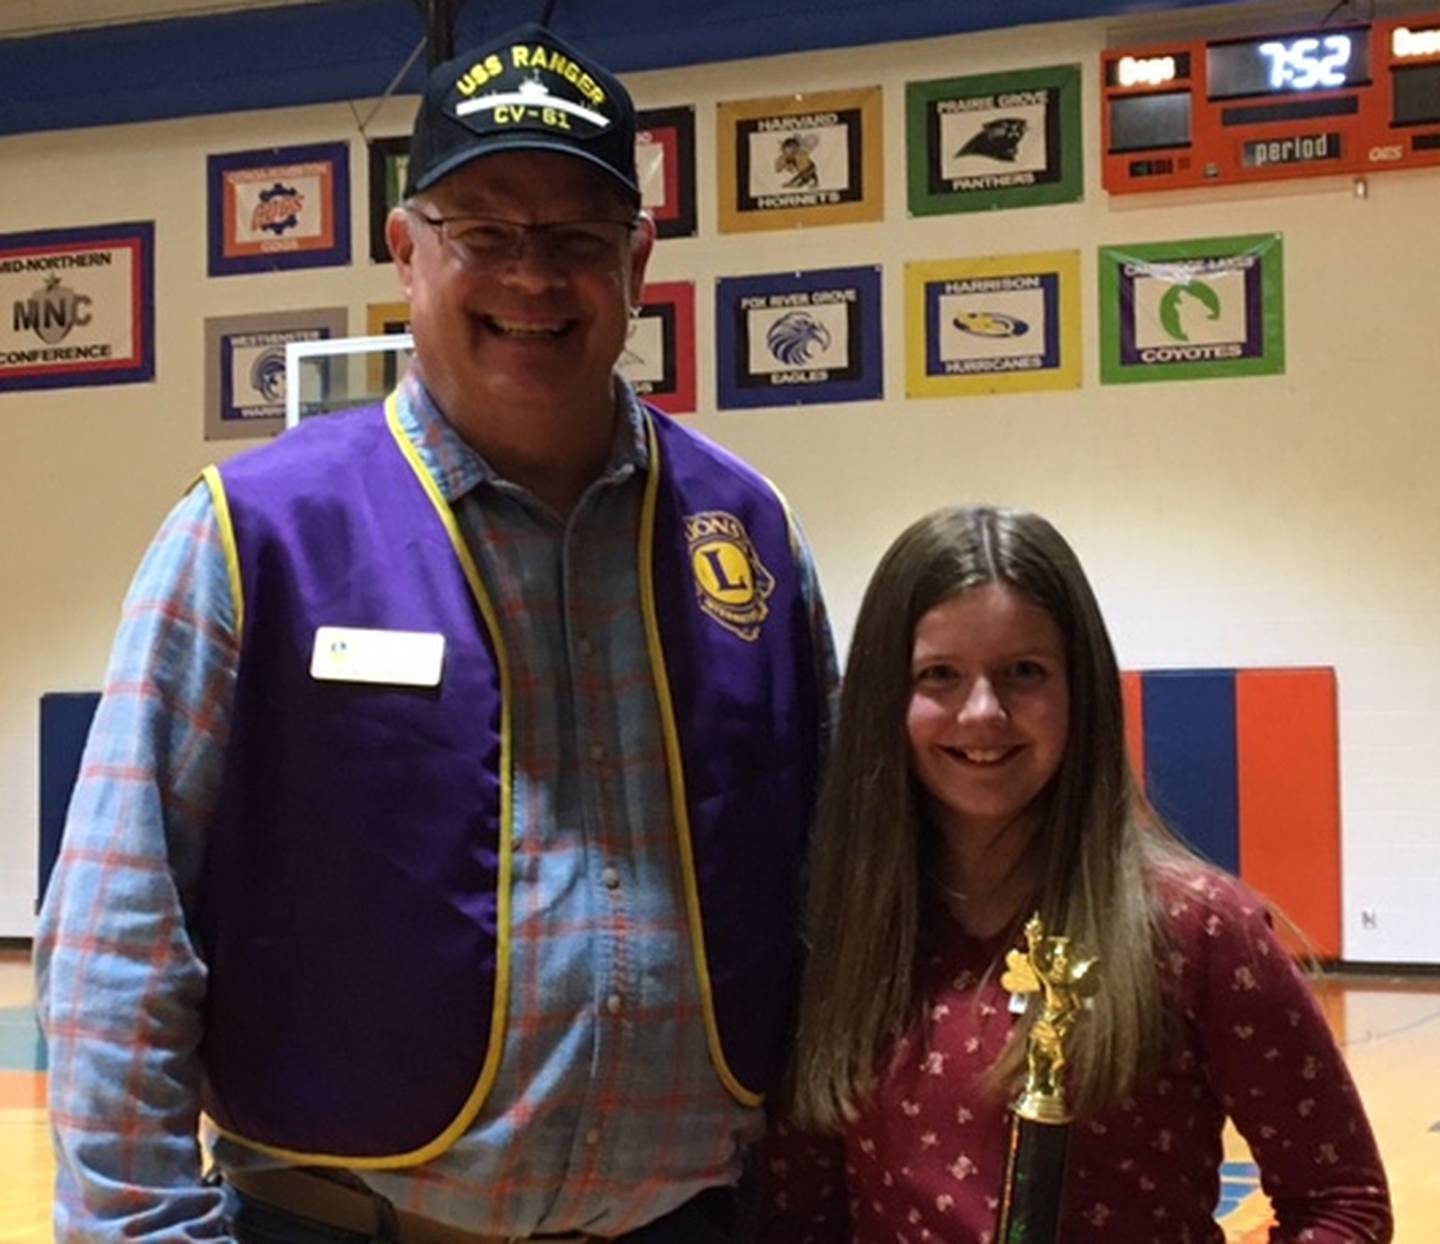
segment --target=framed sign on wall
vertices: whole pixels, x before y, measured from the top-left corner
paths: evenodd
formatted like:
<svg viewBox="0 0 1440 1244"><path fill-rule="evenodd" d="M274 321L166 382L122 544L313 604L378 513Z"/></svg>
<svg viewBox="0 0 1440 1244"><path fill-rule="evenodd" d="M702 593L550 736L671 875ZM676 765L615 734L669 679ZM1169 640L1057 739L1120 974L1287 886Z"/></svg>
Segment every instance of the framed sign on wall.
<svg viewBox="0 0 1440 1244"><path fill-rule="evenodd" d="M1277 233L1155 243L1102 247L1099 254L1101 313L1101 383L1122 383L1282 374L1285 362L1282 237Z"/></svg>
<svg viewBox="0 0 1440 1244"><path fill-rule="evenodd" d="M720 232L738 232L880 220L883 213L883 161L880 87L720 103L717 116L718 214Z"/></svg>
<svg viewBox="0 0 1440 1244"><path fill-rule="evenodd" d="M218 276L349 264L351 258L348 143L329 143L211 155L208 160L209 275Z"/></svg>
<svg viewBox="0 0 1440 1244"><path fill-rule="evenodd" d="M916 216L1079 201L1083 191L1079 65L1046 68L909 83L906 90L907 180L909 210Z"/></svg>
<svg viewBox="0 0 1440 1244"><path fill-rule="evenodd" d="M143 382L155 377L154 232L153 221L0 234L0 302L9 312L0 323L0 390L47 389Z"/></svg>
<svg viewBox="0 0 1440 1244"><path fill-rule="evenodd" d="M884 394L879 267L854 267L719 279L717 283L716 312L718 404L721 409L840 402L876 399Z"/></svg>

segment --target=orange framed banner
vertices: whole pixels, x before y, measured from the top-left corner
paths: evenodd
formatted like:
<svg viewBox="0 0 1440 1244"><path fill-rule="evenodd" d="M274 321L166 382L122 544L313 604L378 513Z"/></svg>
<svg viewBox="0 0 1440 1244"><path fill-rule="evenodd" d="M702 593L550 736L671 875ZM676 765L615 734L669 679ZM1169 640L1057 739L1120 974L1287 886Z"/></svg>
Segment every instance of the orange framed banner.
<svg viewBox="0 0 1440 1244"><path fill-rule="evenodd" d="M692 236L697 232L695 179L695 114L692 105L637 112L636 162L642 197L642 206L653 216L659 238Z"/></svg>
<svg viewBox="0 0 1440 1244"><path fill-rule="evenodd" d="M330 143L282 148L271 148L209 156L208 165L209 276L217 276L348 264L351 259L348 143Z"/></svg>
<svg viewBox="0 0 1440 1244"><path fill-rule="evenodd" d="M909 263L905 269L907 397L935 397L1076 388L1081 385L1080 300L1080 252L1058 251L1020 255Z"/></svg>
<svg viewBox="0 0 1440 1244"><path fill-rule="evenodd" d="M155 375L154 290L155 226L149 221L0 235L0 302L9 310L0 324L0 391L64 388L150 381Z"/></svg>
<svg viewBox="0 0 1440 1244"><path fill-rule="evenodd" d="M882 92L876 87L720 103L717 107L718 220L721 233L873 221L883 216Z"/></svg>
<svg viewBox="0 0 1440 1244"><path fill-rule="evenodd" d="M631 332L618 363L618 369L632 385L638 395L668 414L689 414L696 410L695 329L695 288L692 282L647 283L642 293L639 309L632 322Z"/></svg>
<svg viewBox="0 0 1440 1244"><path fill-rule="evenodd" d="M412 351L401 350L372 354L367 357L366 385L369 392L374 394L387 393L394 388L408 366ZM366 331L369 336L403 335L410 332L409 305L404 301L368 304L366 311Z"/></svg>

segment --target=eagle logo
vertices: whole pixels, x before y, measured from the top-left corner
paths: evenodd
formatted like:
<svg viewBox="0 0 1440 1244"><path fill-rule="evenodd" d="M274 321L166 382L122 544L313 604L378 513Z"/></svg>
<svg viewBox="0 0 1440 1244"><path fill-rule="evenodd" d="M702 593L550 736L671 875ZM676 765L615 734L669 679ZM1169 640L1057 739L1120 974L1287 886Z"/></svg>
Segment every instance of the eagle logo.
<svg viewBox="0 0 1440 1244"><path fill-rule="evenodd" d="M767 333L767 345L773 356L782 363L795 367L806 366L815 354L829 349L832 343L832 333L807 310L795 310L786 313L773 323Z"/></svg>
<svg viewBox="0 0 1440 1244"><path fill-rule="evenodd" d="M1028 130L1028 122L1023 117L1002 117L987 122L963 144L957 153L957 157L971 155L1012 163L1017 160L1019 145Z"/></svg>

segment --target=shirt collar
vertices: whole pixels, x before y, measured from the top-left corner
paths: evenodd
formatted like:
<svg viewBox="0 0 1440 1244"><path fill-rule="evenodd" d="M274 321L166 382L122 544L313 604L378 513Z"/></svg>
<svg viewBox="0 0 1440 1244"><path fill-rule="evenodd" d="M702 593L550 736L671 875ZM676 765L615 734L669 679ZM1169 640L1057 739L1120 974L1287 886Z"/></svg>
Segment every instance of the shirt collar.
<svg viewBox="0 0 1440 1244"><path fill-rule="evenodd" d="M400 424L445 498L452 505L477 486L510 484L477 452L466 443L434 401L413 367L402 380L396 395ZM648 467L649 458L645 415L640 402L628 382L616 373L615 380L616 397L622 417L617 420L610 456L600 478L616 482L633 473L643 473Z"/></svg>

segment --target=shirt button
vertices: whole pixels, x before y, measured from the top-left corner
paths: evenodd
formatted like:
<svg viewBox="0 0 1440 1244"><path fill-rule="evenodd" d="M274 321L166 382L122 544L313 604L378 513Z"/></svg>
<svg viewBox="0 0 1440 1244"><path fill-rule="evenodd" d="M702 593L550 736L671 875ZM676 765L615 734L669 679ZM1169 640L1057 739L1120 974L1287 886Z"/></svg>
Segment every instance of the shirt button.
<svg viewBox="0 0 1440 1244"><path fill-rule="evenodd" d="M607 866L602 870L601 877L602 881L606 888L613 890L617 889L620 884L620 876L618 870L613 867Z"/></svg>
<svg viewBox="0 0 1440 1244"><path fill-rule="evenodd" d="M592 1128L586 1132L584 1139L587 1145L593 1146L599 1143L600 1137L600 1131L596 1128Z"/></svg>
<svg viewBox="0 0 1440 1244"><path fill-rule="evenodd" d="M594 647L591 641L587 638L582 636L576 642L576 648L578 653L584 657L588 657L592 655L594 651Z"/></svg>
<svg viewBox="0 0 1440 1244"><path fill-rule="evenodd" d="M623 1003L622 998L618 993L613 993L606 998L606 1009L612 1016L620 1013Z"/></svg>
<svg viewBox="0 0 1440 1244"><path fill-rule="evenodd" d="M592 743L589 749L589 754L592 760L598 762L603 761L608 753L603 743Z"/></svg>

